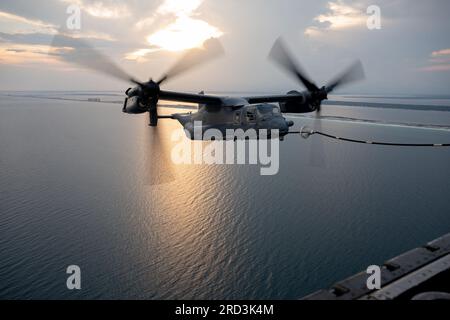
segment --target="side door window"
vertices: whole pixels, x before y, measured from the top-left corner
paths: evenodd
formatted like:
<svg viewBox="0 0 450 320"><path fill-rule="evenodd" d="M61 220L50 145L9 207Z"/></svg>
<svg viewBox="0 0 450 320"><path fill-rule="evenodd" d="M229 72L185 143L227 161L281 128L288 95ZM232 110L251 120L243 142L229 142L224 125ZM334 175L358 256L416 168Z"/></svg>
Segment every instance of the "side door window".
<svg viewBox="0 0 450 320"><path fill-rule="evenodd" d="M256 110L257 109L253 107L251 108L247 108L245 111L245 115L247 123L256 123L257 119Z"/></svg>
<svg viewBox="0 0 450 320"><path fill-rule="evenodd" d="M242 124L241 123L241 111L239 110L240 111L236 111L234 115L234 123L238 125Z"/></svg>

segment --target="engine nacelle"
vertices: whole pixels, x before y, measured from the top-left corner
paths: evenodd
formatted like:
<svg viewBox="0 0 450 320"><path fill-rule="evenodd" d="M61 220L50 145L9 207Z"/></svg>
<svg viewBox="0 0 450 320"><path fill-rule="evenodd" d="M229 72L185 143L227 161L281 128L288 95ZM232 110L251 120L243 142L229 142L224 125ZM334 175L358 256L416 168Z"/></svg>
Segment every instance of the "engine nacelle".
<svg viewBox="0 0 450 320"><path fill-rule="evenodd" d="M124 102L124 105L122 110L124 113L133 114L140 114L144 113L148 111L148 107L144 104L142 102L142 90L140 86L137 86L133 88L129 88L126 92L127 97Z"/></svg>
<svg viewBox="0 0 450 320"><path fill-rule="evenodd" d="M137 86L133 88L129 88L125 93L129 98L135 96L140 96L142 92L142 90L140 86Z"/></svg>
<svg viewBox="0 0 450 320"><path fill-rule="evenodd" d="M305 95L297 101L283 102L279 102L280 108L282 113L308 113L313 112L316 108L307 101L309 100ZM286 94L290 95L300 95L301 93L297 91L291 91Z"/></svg>
<svg viewBox="0 0 450 320"><path fill-rule="evenodd" d="M148 111L148 107L145 105L141 103L140 98L139 96L131 96L133 97L126 98L124 104L123 110L121 110L125 113L132 114L140 114L144 113Z"/></svg>

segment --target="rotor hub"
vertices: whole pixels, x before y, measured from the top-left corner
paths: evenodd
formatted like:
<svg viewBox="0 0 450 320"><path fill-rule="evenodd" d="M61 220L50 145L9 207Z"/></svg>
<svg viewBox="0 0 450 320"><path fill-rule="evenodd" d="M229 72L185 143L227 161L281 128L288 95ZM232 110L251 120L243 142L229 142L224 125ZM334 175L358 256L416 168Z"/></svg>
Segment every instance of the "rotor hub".
<svg viewBox="0 0 450 320"><path fill-rule="evenodd" d="M147 82L142 84L141 86L144 100L149 102L149 104L155 101L157 102L161 89L160 90L160 85L151 79Z"/></svg>

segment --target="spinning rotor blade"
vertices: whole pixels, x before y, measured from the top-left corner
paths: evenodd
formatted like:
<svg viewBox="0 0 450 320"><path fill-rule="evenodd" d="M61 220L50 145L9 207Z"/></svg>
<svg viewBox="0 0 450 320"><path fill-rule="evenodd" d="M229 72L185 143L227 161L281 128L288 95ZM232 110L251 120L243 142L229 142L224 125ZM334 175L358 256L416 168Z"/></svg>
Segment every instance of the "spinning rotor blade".
<svg viewBox="0 0 450 320"><path fill-rule="evenodd" d="M312 82L292 56L284 44L283 40L280 37L275 43L268 57L275 62L285 70L296 77L306 88L309 92L308 102L312 110L316 111L316 115L313 121L313 132L322 132L321 109L322 100L328 100L328 93L339 87L355 81L364 79L364 71L361 62L357 61L333 80L329 82L328 86L320 88ZM318 135L311 143L310 162L311 166L323 168L326 166L325 157L325 152L323 138ZM309 130L305 130L304 134L306 138L310 136L308 133Z"/></svg>
<svg viewBox="0 0 450 320"><path fill-rule="evenodd" d="M56 34L51 45L52 47L61 51L60 58L64 61L69 63L78 65L91 70L102 73L111 77L140 85L142 84L129 75L118 66L109 58L95 49L86 42L81 39L71 37L61 34Z"/></svg>
<svg viewBox="0 0 450 320"><path fill-rule="evenodd" d="M351 65L348 69L343 72L328 84L326 87L327 92L329 93L338 87L341 86L357 81L362 80L366 77L365 76L364 70L362 64L358 59L356 62Z"/></svg>
<svg viewBox="0 0 450 320"><path fill-rule="evenodd" d="M157 83L160 85L168 80L176 77L189 70L207 62L224 54L224 50L219 40L214 38L211 38L205 42L203 48L197 48L189 50L163 77Z"/></svg>
<svg viewBox="0 0 450 320"><path fill-rule="evenodd" d="M300 66L295 60L290 53L284 44L283 40L280 37L275 43L268 57L288 72L295 76L310 92L317 91L320 89L313 83L309 79L309 78Z"/></svg>

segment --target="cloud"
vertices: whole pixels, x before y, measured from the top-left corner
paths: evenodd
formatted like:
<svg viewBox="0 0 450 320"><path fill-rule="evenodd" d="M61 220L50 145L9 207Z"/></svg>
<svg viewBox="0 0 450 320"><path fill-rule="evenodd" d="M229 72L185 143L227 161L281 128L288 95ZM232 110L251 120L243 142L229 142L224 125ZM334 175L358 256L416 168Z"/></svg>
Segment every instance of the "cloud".
<svg viewBox="0 0 450 320"><path fill-rule="evenodd" d="M57 49L50 46L55 35L59 33L59 27L55 24L38 19L29 18L24 16L4 11L0 11L0 27L2 31L0 33L0 51L2 59L2 63L8 63L16 65L30 65L38 62L42 64L55 63L54 57ZM83 30L71 32L70 36L80 39L81 38L97 42L97 44L113 43L116 39L107 34L90 30L86 31Z"/></svg>
<svg viewBox="0 0 450 320"><path fill-rule="evenodd" d="M323 30L321 28L314 26L310 26L312 27L308 27L305 31L304 34L309 37L317 37L321 35L322 35Z"/></svg>
<svg viewBox="0 0 450 320"><path fill-rule="evenodd" d="M115 1L111 0L107 1L77 0L59 0L64 3L76 5L93 17L107 19L116 19L128 17L131 13L126 4L119 1Z"/></svg>
<svg viewBox="0 0 450 320"><path fill-rule="evenodd" d="M3 30L7 29L12 30L17 33L29 33L33 32L46 33L56 33L57 26L53 24L44 22L40 20L35 19L31 19L3 11L0 11L0 23L4 23L7 24L7 27L1 29Z"/></svg>
<svg viewBox="0 0 450 320"><path fill-rule="evenodd" d="M318 36L327 31L333 31L354 28L366 25L367 17L364 7L361 3L351 5L346 3L342 0L338 0L334 2L327 2L328 13L318 15L313 19L319 24L317 25L308 27L305 31L304 34L311 37Z"/></svg>
<svg viewBox="0 0 450 320"><path fill-rule="evenodd" d="M52 47L51 44L55 34L43 33L24 33L12 34L0 32L0 55L2 59L1 63L7 63L17 65L27 65L39 63L51 63L53 64L57 61L48 57L49 56L59 56L68 49L67 48L57 47ZM96 42L99 45L109 43L112 41L110 36L96 33L94 32L71 34L70 36L77 39L89 39Z"/></svg>
<svg viewBox="0 0 450 320"><path fill-rule="evenodd" d="M0 42L6 42L22 44L40 44L45 45L51 43L55 34L58 32L55 29L54 33L38 33L40 32L32 33L8 33L0 32ZM113 42L117 40L111 36L107 34L88 31L90 32L82 32L72 33L69 35L75 38L79 38L104 41L109 42Z"/></svg>
<svg viewBox="0 0 450 320"><path fill-rule="evenodd" d="M15 65L40 66L44 63L50 65L61 64L57 58L67 49L61 48L52 48L48 46L44 45L13 44L3 43L0 46L0 55L2 59L0 61L1 64Z"/></svg>
<svg viewBox="0 0 450 320"><path fill-rule="evenodd" d="M191 15L205 0L166 0L158 7L157 12L159 14L166 14L187 15Z"/></svg>
<svg viewBox="0 0 450 320"><path fill-rule="evenodd" d="M146 28L150 28L154 26L165 22L167 24L173 21L176 17L183 16L192 16L193 14L200 6L205 0L163 0L163 3L157 7L155 13L150 16L143 19L139 21L134 26L139 30Z"/></svg>
<svg viewBox="0 0 450 320"><path fill-rule="evenodd" d="M126 54L124 58L126 60L139 62L143 62L147 61L146 58L146 56L150 54L155 52L160 51L160 49L154 48L149 48L145 49L139 49L137 50Z"/></svg>
<svg viewBox="0 0 450 320"><path fill-rule="evenodd" d="M420 70L426 72L445 72L450 71L450 48L446 48L448 49L443 49L435 51L434 51L430 54L430 58L429 61L431 65L421 68Z"/></svg>
<svg viewBox="0 0 450 320"><path fill-rule="evenodd" d="M90 31L86 32L82 31L72 31L67 34L70 36L77 39L78 39L99 40L109 42L114 42L118 40L114 37L108 34L100 32Z"/></svg>
<svg viewBox="0 0 450 320"><path fill-rule="evenodd" d="M421 71L430 72L445 72L450 71L450 64L439 64L441 65L436 65L425 67L420 69Z"/></svg>
<svg viewBox="0 0 450 320"><path fill-rule="evenodd" d="M0 32L0 42L4 42L16 44L20 44L41 45L46 45L52 42L53 34L41 33L8 33Z"/></svg>
<svg viewBox="0 0 450 320"><path fill-rule="evenodd" d="M444 49L432 52L431 56L433 57L450 56L450 48L446 49Z"/></svg>
<svg viewBox="0 0 450 320"><path fill-rule="evenodd" d="M0 11L0 23L6 23L8 27L2 28L2 32L0 32L0 41L4 41L26 43L36 43L37 40L41 44L44 39L48 42L51 42L51 37L58 33L59 26L54 24L35 19L32 19L3 11ZM80 38L92 39L110 41L117 41L114 37L105 33L91 31L87 32L79 31L74 31L72 35L73 37Z"/></svg>

